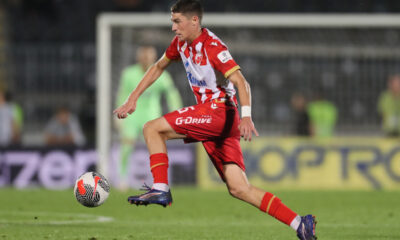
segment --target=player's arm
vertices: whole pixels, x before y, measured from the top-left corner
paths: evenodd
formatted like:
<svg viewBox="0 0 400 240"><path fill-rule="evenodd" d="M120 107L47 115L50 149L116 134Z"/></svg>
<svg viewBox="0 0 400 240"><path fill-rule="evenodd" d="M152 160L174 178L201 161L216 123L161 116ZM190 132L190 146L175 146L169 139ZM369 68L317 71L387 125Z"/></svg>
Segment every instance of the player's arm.
<svg viewBox="0 0 400 240"><path fill-rule="evenodd" d="M235 70L228 78L235 86L238 90L240 100L240 104L242 108L242 117L239 126L240 133L243 138L247 140L251 141L253 131L256 136L259 135L253 123L251 116L251 91L250 86L242 74L240 70Z"/></svg>
<svg viewBox="0 0 400 240"><path fill-rule="evenodd" d="M130 114L134 112L136 108L136 104L137 100L145 90L153 84L160 76L166 67L170 64L170 60L164 56L151 66L147 71L140 82L137 86L132 92L124 103L119 107L112 112L117 115L118 118L126 118Z"/></svg>

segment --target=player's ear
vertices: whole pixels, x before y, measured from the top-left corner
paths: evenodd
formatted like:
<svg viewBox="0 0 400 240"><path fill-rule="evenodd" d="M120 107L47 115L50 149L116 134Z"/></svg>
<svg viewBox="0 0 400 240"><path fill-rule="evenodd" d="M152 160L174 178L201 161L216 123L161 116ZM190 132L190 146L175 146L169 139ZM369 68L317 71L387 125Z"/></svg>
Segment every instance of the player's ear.
<svg viewBox="0 0 400 240"><path fill-rule="evenodd" d="M197 15L193 15L191 19L193 25L194 24L199 23L199 19L200 20L198 16Z"/></svg>

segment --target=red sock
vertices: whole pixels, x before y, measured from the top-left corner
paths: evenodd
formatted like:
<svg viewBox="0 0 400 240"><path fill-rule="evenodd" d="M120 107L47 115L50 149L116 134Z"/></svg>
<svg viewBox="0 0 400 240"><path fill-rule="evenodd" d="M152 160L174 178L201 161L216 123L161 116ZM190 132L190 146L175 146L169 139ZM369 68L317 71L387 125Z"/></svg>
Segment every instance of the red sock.
<svg viewBox="0 0 400 240"><path fill-rule="evenodd" d="M298 215L281 202L281 200L274 195L268 192L264 194L264 196L261 203L260 210L269 214L287 225L290 225L291 221Z"/></svg>
<svg viewBox="0 0 400 240"><path fill-rule="evenodd" d="M163 153L159 153L155 154L150 155L150 167L153 177L154 181L152 182L157 183L163 183L168 184L168 166L169 166L168 162L168 158L167 154Z"/></svg>

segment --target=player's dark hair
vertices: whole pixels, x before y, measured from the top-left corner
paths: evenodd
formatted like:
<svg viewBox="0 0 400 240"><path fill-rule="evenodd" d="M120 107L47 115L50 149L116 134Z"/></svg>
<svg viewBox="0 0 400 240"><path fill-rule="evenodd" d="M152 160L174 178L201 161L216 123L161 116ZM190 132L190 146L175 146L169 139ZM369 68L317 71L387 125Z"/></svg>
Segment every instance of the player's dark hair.
<svg viewBox="0 0 400 240"><path fill-rule="evenodd" d="M203 14L203 8L201 3L197 0L178 0L173 6L172 4L171 11L173 13L192 14L193 14L199 17L200 22L201 22Z"/></svg>

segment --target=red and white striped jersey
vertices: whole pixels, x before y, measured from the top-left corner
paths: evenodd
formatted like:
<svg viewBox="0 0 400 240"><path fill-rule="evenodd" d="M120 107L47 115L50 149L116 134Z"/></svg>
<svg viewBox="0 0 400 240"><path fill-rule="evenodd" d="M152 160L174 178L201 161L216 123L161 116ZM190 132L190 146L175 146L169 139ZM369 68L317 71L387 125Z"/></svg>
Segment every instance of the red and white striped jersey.
<svg viewBox="0 0 400 240"><path fill-rule="evenodd" d="M232 83L227 79L232 73L240 68L230 54L225 44L213 33L204 27L202 30L202 34L190 44L185 41L180 41L176 36L172 41L165 53L165 57L171 60L177 60L181 59L184 65L187 75L188 80L195 95L197 103L204 103L216 99L232 99L236 104L237 102L235 94L236 92Z"/></svg>

